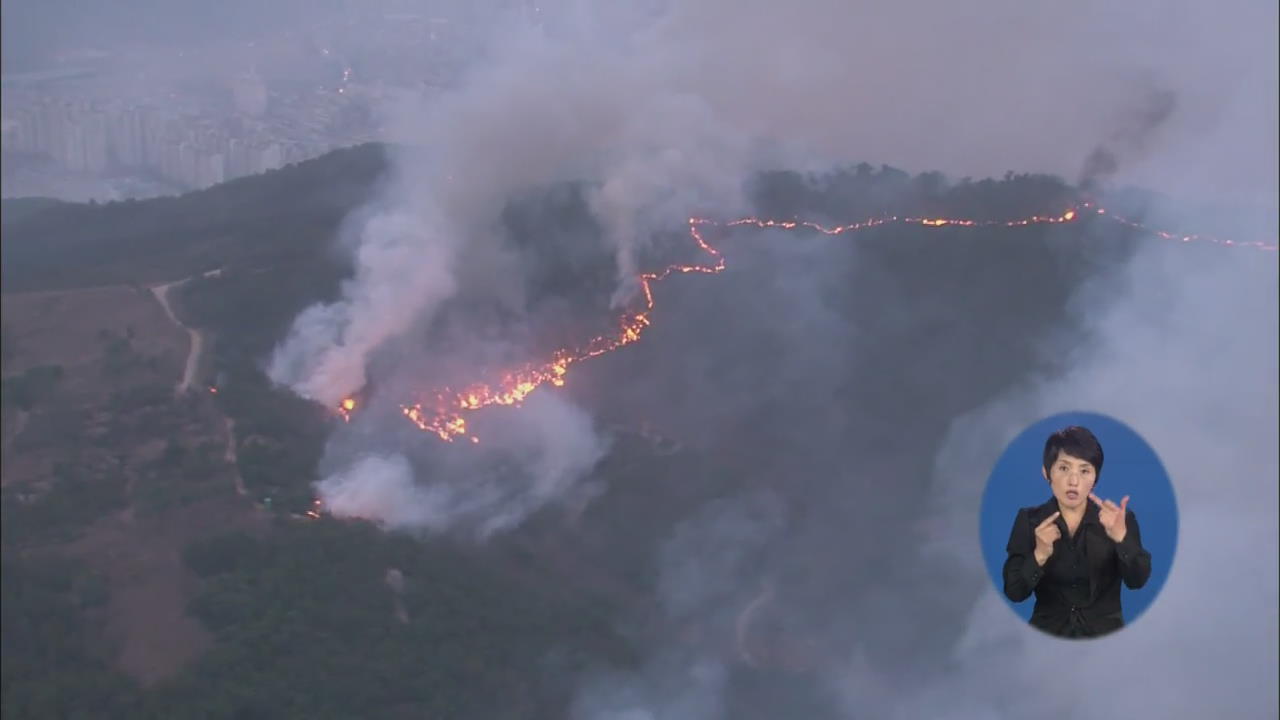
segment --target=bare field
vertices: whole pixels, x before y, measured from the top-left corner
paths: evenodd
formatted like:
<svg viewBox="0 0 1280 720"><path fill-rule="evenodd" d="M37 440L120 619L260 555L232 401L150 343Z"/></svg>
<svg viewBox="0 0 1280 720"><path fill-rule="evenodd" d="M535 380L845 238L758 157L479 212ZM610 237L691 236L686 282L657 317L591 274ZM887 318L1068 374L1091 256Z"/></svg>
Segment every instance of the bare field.
<svg viewBox="0 0 1280 720"><path fill-rule="evenodd" d="M226 420L210 397L198 392L174 395L187 363L190 335L170 318L152 291L145 287L117 286L66 291L5 294L2 302L5 345L4 375L7 389L33 370L58 366L58 379L23 408L6 401L3 420L3 469L0 479L8 492L5 502L44 502L60 484L76 483L65 506L74 506L83 490L101 487L109 500L95 516L92 508L53 509L69 524L63 535L46 540L21 538L30 553L63 553L82 560L107 578L111 598L97 627L120 668L147 685L167 677L209 647L213 638L185 611L196 581L182 564L181 550L190 540L225 529L265 530L268 519L237 493L237 477L228 445Z"/></svg>
<svg viewBox="0 0 1280 720"><path fill-rule="evenodd" d="M185 606L200 582L184 565L181 556L182 548L193 539L236 528L256 533L269 528L267 515L255 511L244 501L230 496L207 500L160 514L140 517L127 510L99 519L78 541L52 549L81 559L106 575L111 592L101 638L114 652L117 666L146 687L169 676L210 647L214 639L197 620L188 615Z"/></svg>
<svg viewBox="0 0 1280 720"><path fill-rule="evenodd" d="M112 339L126 338L132 353L147 363L150 376L171 376L178 372L186 351L184 333L172 325L148 291L123 287L3 295L2 314L6 345L5 380L36 367L57 366L63 374L46 399L27 411L6 404L3 441L5 460L1 482L5 485L47 482L55 464L65 455L67 448L106 423L111 394L127 384L146 382L106 360Z"/></svg>
<svg viewBox="0 0 1280 720"><path fill-rule="evenodd" d="M100 353L101 342L100 333L107 331L124 337L133 328L135 349L141 353L161 356L165 372L179 375L185 362L189 342L186 332L172 322L149 289L144 287L113 286L108 287L61 291L4 294L2 320L9 329L8 339L16 345L10 361L6 363L5 374L19 372L35 365L59 364L71 371L93 365Z"/></svg>

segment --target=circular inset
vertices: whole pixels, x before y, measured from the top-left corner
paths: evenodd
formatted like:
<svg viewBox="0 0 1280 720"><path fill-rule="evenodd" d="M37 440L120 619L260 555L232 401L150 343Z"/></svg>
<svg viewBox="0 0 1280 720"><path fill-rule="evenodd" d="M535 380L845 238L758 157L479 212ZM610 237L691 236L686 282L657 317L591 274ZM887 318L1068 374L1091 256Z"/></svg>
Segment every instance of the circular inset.
<svg viewBox="0 0 1280 720"><path fill-rule="evenodd" d="M1073 638L1104 636L1134 621L1151 605L1169 575L1176 546L1178 518L1172 483L1154 451L1135 431L1112 417L1093 413L1073 412L1055 415L1035 423L1011 441L993 469L983 496L980 520L980 539L986 567L1000 594L1023 620L1053 636Z"/></svg>

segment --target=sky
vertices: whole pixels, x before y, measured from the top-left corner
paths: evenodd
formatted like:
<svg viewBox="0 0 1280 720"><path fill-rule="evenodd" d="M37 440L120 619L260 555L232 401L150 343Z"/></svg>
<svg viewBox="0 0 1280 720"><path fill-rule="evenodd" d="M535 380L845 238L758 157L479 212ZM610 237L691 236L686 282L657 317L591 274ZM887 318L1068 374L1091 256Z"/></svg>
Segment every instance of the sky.
<svg viewBox="0 0 1280 720"><path fill-rule="evenodd" d="M1074 181L1092 150L1104 144L1118 159L1117 179L1176 194L1277 207L1276 7L1246 0L1110 3L1092 0L1063 8L1041 8L1007 0L957 4L922 0L894 3L799 2L705 0L598 4L550 0L541 4L544 30L557 46L593 60L579 74L591 76L591 65L604 61L603 71L620 89L645 78L702 104L728 128L793 146L792 158L885 162L913 171L937 169L958 176L999 176L1006 171L1059 173ZM215 14L201 3L131 0L106 6L69 1L10 0L4 4L5 68L37 67L64 51L205 43L221 48L232 64L245 37L269 44L273 35L332 18L362 22L389 11L467 18L482 28L464 53L486 61L505 48L526 54L499 10L519 3L468 3L425 0L376 3L301 3L291 0L221 5ZM1145 128L1155 96L1171 108L1155 127ZM529 78L534 89L557 95L546 75Z"/></svg>

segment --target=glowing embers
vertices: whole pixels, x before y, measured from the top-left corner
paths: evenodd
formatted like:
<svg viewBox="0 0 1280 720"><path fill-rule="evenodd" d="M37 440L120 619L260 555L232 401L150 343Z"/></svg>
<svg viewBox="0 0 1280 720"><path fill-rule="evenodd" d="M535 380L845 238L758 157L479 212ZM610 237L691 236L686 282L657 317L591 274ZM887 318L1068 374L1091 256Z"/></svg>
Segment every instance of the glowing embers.
<svg viewBox="0 0 1280 720"><path fill-rule="evenodd" d="M1195 234L1183 235L1150 228L1138 222L1110 213L1105 209L1086 202L1081 205L1081 209L1092 210L1096 215L1104 216L1110 220L1164 239L1185 243L1202 242L1230 247L1242 247L1274 252L1280 249L1280 245L1258 241L1236 241Z"/></svg>
<svg viewBox="0 0 1280 720"><path fill-rule="evenodd" d="M640 340L644 331L651 325L650 314L655 304L652 285L673 273L717 273L725 269L724 261L718 250L707 244L696 226L710 221L690 219L690 234L701 250L715 259L714 263L705 265L691 264L671 264L659 272L642 274L639 278L644 304L643 309L629 312L620 317L616 332L595 337L581 347L561 349L555 353L550 361L540 365L531 365L506 375L497 384L477 383L458 391L447 388L434 392L430 401L401 405L402 413L421 430L431 433L446 441L468 435L468 425L462 413L492 406L519 406L530 393L545 384L562 387L570 366L579 361L604 354ZM472 434L469 438L474 444L480 441Z"/></svg>
<svg viewBox="0 0 1280 720"><path fill-rule="evenodd" d="M864 230L894 223L932 227L1018 227L1034 225L1067 223L1076 219L1077 215L1075 209L1069 209L1062 214L1055 216L1035 216L1009 221L983 221L968 219L900 217L896 216L872 219L859 223L831 227L827 227L814 222L794 220L784 221L752 217L742 218L724 223L729 227L751 225L761 228L794 229L805 228L829 235L837 235ZM712 221L700 220L699 223L712 223Z"/></svg>
<svg viewBox="0 0 1280 720"><path fill-rule="evenodd" d="M349 422L357 406L357 402L355 398L351 397L347 397L342 400L337 410L338 413L344 421Z"/></svg>
<svg viewBox="0 0 1280 720"><path fill-rule="evenodd" d="M1018 227L1072 223L1086 214L1102 217L1162 238L1187 242L1199 240L1228 246L1249 247L1273 251L1278 248L1274 244L1225 241L1194 235L1181 236L1148 228L1138 223L1111 214L1087 201L1058 215L1036 215L1016 220L990 221L968 219L891 216L847 225L827 227L811 221L766 219L747 217L721 223L703 218L689 218L689 236L710 261L705 264L672 264L657 272L643 273L638 277L644 306L620 317L616 332L595 337L581 347L561 349L547 363L530 365L506 375L495 384L477 383L456 391L446 387L427 394L428 400L402 405L401 412L420 429L449 442L464 436L474 443L480 440L471 433L463 414L491 406L520 406L527 396L542 385L562 386L570 367L578 361L602 355L639 340L652 321L650 316L655 306L654 285L674 273L717 274L725 269L725 260L721 252L706 241L700 229L704 226L776 228L785 230L808 229L828 235L840 235L896 223L932 228L945 227ZM337 412L348 422L356 406L355 399L347 398Z"/></svg>

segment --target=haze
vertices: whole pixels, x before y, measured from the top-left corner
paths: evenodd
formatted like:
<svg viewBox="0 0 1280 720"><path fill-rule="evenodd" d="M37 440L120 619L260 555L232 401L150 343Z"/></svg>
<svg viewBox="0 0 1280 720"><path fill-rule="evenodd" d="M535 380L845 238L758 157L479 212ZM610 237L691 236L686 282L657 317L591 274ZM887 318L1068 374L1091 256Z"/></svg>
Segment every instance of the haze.
<svg viewBox="0 0 1280 720"><path fill-rule="evenodd" d="M443 373L514 353L542 318L504 224L512 202L575 182L595 232L569 235L566 264L600 245L613 264L609 313L637 298L634 275L652 240L696 214L723 218L754 210L747 184L768 169L832 170L862 161L959 178L1049 172L1107 198L1135 185L1162 196L1144 207L1143 222L1275 243L1278 196L1277 6L1254 2L1037 5L1008 1L858 4L839 1L548 2L418 3L114 4L110 11L59 3L4 4L4 194L106 199L195 189L367 140L394 140L386 185L337 232L354 272L329 298L306 305L260 365L276 385L328 408L354 393L370 393L362 414L327 437L315 490L331 514L430 540L451 532L481 546L555 504L590 504L601 490L590 471L609 451L610 433L587 401L547 389L493 423L474 453L446 452L406 427L395 404ZM812 701L842 717L1269 717L1277 712L1276 492L1277 370L1276 252L1152 241L1134 249L1063 243L1052 227L1021 255L1001 232L975 232L934 253L735 229L734 272L663 297L705 300L665 315L662 333L601 374L636 368L618 403L692 445L721 450L748 482L694 509L655 545L656 609L670 628L699 628L707 642L640 637L633 668L593 667L573 681L573 712L583 720L720 718L751 702L802 718ZM1108 412L1134 426L1166 461L1181 505L1179 554L1165 591L1136 626L1105 640L1066 647L1017 624L986 579L974 529L985 470L1022 426L1062 409ZM802 679L758 669L740 625L755 607L779 630L775 652L823 660ZM449 323L479 305L481 321Z"/></svg>
<svg viewBox="0 0 1280 720"><path fill-rule="evenodd" d="M393 88L431 91L456 84L467 66L510 40L510 28L533 23L588 58L632 42L665 82L704 100L744 131L787 146L816 166L857 160L977 178L1014 172L1053 172L1075 181L1091 152L1104 145L1116 156L1116 183L1135 183L1185 199L1277 206L1276 7L1266 3L1078 3L1055 12L1014 2L951 3L735 2L648 3L605 9L566 0L539 2L267 2L218 4L131 1L112 4L11 0L3 5L6 149L40 154L40 143L30 137L31 107L51 99L116 103L109 108L69 112L67 133L105 117L108 126L142 105L181 118L190 137L200 125L220 128L197 143L180 133L152 144L195 144L204 160L162 169L165 147L91 164L70 157L19 174L10 156L5 196L52 190L68 196L139 194L138 182L101 182L100 177L141 174L166 189L189 187L321 153L331 146L379 136L386 130L367 112ZM1169 98L1173 110L1154 127L1142 127L1154 93ZM236 139L265 157L235 159L229 145ZM53 71L90 73L59 81Z"/></svg>

